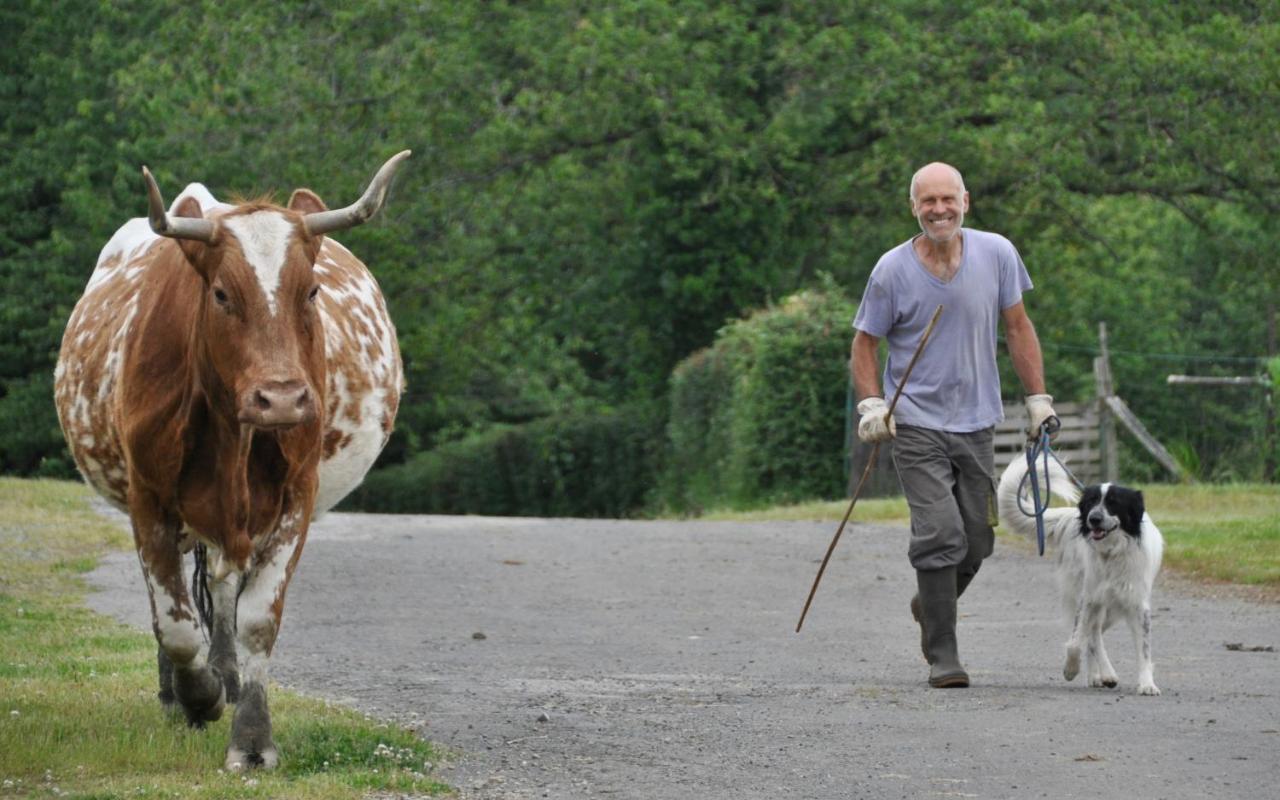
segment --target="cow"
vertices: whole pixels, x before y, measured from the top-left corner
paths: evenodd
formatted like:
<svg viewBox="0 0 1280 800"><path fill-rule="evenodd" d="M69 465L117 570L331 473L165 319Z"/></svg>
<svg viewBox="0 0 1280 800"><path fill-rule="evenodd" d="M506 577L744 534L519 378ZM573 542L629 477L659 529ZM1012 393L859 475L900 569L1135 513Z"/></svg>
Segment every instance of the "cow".
<svg viewBox="0 0 1280 800"><path fill-rule="evenodd" d="M144 165L149 217L130 220L107 243L65 330L55 374L55 400L62 429L79 470L90 487L128 514L149 597L158 650L159 700L196 728L220 718L227 702L236 704L224 766L233 770L278 766L266 695L269 658L280 627L285 594L313 520L359 484L390 435L404 385L397 337L379 287L365 266L328 234L361 224L382 208L391 179L409 150L386 161L356 204L330 211L313 191L298 188L284 208L266 201L221 204L200 184L189 185L166 212L157 183ZM197 564L190 593L183 575L183 557L194 549Z"/></svg>

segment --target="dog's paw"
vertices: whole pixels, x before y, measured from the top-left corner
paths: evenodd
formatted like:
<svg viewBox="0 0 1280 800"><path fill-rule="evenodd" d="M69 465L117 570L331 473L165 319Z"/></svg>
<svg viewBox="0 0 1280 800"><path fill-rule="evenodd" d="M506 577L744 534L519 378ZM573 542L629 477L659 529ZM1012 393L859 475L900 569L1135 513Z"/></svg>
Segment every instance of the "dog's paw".
<svg viewBox="0 0 1280 800"><path fill-rule="evenodd" d="M1100 675L1094 675L1089 678L1088 686L1095 688L1115 688L1118 684L1118 680L1113 677L1108 677Z"/></svg>
<svg viewBox="0 0 1280 800"><path fill-rule="evenodd" d="M1137 690L1137 694L1144 696L1159 696L1161 693L1160 689L1153 683L1140 684Z"/></svg>
<svg viewBox="0 0 1280 800"><path fill-rule="evenodd" d="M1069 648L1063 670L1063 675L1066 681L1073 681L1079 673L1080 661L1080 652Z"/></svg>

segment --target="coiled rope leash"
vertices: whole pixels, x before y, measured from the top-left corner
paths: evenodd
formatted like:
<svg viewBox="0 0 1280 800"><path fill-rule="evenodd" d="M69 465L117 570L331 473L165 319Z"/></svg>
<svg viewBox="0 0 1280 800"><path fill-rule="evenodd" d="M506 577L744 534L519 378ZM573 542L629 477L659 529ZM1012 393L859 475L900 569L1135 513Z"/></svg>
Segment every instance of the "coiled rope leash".
<svg viewBox="0 0 1280 800"><path fill-rule="evenodd" d="M1055 416L1051 416L1041 424L1038 439L1030 440L1026 452L1028 469L1018 487L1017 496L1019 508L1025 516L1035 516L1036 524L1038 551L1040 556L1044 556L1045 544L1044 515L1051 497L1050 484L1049 459L1053 458L1078 489L1083 489L1083 485L1052 451L1049 438L1061 428L1060 420ZM1023 504L1023 487L1029 479L1031 485L1033 509L1029 513ZM1042 503L1036 464L1037 458L1042 458L1044 470L1044 494Z"/></svg>

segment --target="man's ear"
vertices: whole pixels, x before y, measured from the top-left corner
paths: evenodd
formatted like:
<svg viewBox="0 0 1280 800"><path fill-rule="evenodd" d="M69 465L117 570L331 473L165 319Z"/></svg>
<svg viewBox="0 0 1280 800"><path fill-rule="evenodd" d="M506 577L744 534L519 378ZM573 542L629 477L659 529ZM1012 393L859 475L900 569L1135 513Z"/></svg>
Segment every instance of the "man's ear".
<svg viewBox="0 0 1280 800"><path fill-rule="evenodd" d="M202 263L202 257L208 246L207 244L195 240L185 239L177 239L178 243L189 263L203 275L206 268ZM171 212L171 216L199 219L203 219L203 211L198 201L193 197L188 196L182 199Z"/></svg>

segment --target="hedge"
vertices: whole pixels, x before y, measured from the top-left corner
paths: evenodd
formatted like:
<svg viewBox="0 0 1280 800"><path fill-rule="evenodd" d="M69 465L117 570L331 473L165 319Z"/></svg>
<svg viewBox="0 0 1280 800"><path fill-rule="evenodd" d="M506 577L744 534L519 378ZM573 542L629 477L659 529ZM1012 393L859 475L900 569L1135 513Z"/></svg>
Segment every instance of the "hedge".
<svg viewBox="0 0 1280 800"><path fill-rule="evenodd" d="M656 478L656 465L665 420L651 407L636 405L613 411L561 415L521 425L495 428L418 455L405 463L374 471L342 505L343 509L399 513L424 513L592 517L625 517L637 514L649 501Z"/></svg>
<svg viewBox="0 0 1280 800"><path fill-rule="evenodd" d="M713 346L690 357L675 368L670 384L670 411L667 433L669 449L660 484L660 502L674 510L696 513L707 507L738 507L843 496L845 476L845 426L851 322L856 307L830 285L823 291L806 291L723 328Z"/></svg>

